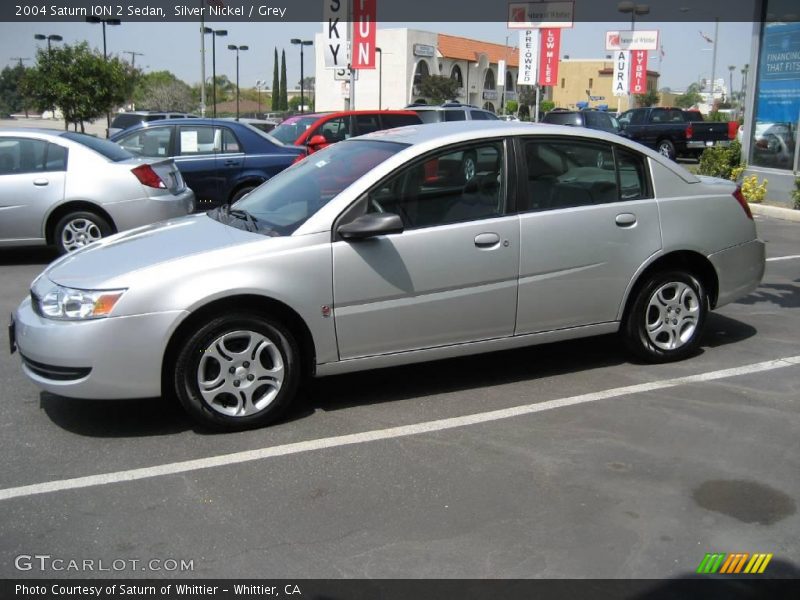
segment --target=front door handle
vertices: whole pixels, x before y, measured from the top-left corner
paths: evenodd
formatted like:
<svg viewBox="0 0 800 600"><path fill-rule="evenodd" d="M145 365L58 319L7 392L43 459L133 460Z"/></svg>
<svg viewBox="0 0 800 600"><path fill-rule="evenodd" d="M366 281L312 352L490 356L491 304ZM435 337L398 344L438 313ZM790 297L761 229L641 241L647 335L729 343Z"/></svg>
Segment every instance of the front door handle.
<svg viewBox="0 0 800 600"><path fill-rule="evenodd" d="M624 213L616 215L615 222L617 226L625 228L633 227L636 223L637 219L635 215L631 213Z"/></svg>
<svg viewBox="0 0 800 600"><path fill-rule="evenodd" d="M227 159L229 160L225 160L224 163L227 166L235 166L240 164L240 161L232 159Z"/></svg>
<svg viewBox="0 0 800 600"><path fill-rule="evenodd" d="M500 236L496 233L488 232L486 233L482 233L476 236L474 240L475 246L479 248L490 248L495 246L500 243Z"/></svg>
<svg viewBox="0 0 800 600"><path fill-rule="evenodd" d="M33 180L33 184L36 186L46 186L49 184L49 180L45 178L38 178Z"/></svg>

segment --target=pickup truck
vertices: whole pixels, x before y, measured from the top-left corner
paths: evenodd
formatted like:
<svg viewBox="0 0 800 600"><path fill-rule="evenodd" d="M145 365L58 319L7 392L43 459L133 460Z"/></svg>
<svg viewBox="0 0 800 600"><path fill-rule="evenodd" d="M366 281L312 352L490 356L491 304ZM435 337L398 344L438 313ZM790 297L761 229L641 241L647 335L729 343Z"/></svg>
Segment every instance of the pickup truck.
<svg viewBox="0 0 800 600"><path fill-rule="evenodd" d="M649 107L631 109L621 114L618 118L621 130L621 135L654 149L663 155L673 160L679 156L698 157L705 148L717 145L725 145L730 144L729 123L697 121L678 108Z"/></svg>

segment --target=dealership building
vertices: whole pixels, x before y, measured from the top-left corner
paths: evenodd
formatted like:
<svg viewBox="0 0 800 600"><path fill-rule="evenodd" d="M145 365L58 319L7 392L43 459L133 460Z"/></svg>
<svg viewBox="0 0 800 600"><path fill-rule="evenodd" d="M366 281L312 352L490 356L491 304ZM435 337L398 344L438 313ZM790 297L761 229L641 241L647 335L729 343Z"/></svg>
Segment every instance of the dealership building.
<svg viewBox="0 0 800 600"><path fill-rule="evenodd" d="M499 112L506 100L516 100L516 85L518 69L518 48L460 37L404 28L392 29L378 29L377 36L378 51L375 69L358 71L355 86L354 109L397 109L424 99L418 86L427 75L439 75L453 78L459 82L456 100ZM321 111L345 110L349 108L347 72L324 68L322 34L317 34L315 46L316 73L315 90L315 109ZM504 76L499 71L500 61L505 61L506 67Z"/></svg>

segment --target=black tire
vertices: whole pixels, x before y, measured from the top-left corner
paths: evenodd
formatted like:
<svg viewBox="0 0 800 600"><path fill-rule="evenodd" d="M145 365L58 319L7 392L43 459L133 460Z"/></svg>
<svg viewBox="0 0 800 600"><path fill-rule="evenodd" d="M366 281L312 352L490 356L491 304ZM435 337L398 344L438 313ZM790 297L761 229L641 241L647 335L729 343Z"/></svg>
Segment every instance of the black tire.
<svg viewBox="0 0 800 600"><path fill-rule="evenodd" d="M477 158L475 152L467 152L462 156L461 172L464 183L466 183L477 174Z"/></svg>
<svg viewBox="0 0 800 600"><path fill-rule="evenodd" d="M112 234L114 229L104 218L91 211L76 211L67 214L58 221L54 229L53 241L58 251L62 255L80 248L92 242Z"/></svg>
<svg viewBox="0 0 800 600"><path fill-rule="evenodd" d="M637 357L647 362L657 363L681 360L695 353L699 344L708 311L708 296L700 280L688 273L677 271L654 273L638 290L623 323L622 331L627 348Z"/></svg>
<svg viewBox="0 0 800 600"><path fill-rule="evenodd" d="M667 139L661 139L657 144L657 151L664 156L671 160L675 160L676 156L676 150L674 145L671 140Z"/></svg>
<svg viewBox="0 0 800 600"><path fill-rule="evenodd" d="M257 186L248 185L250 186L245 186L237 190L233 195L230 201L230 205L236 202L255 189Z"/></svg>
<svg viewBox="0 0 800 600"><path fill-rule="evenodd" d="M276 321L245 312L239 312L217 318L202 326L184 341L176 357L173 382L175 392L181 404L193 419L203 425L216 430L236 431L260 427L275 422L284 414L296 397L301 375L301 368L297 343L289 330ZM273 378L263 375L264 371L276 373L282 366L282 381L276 386L277 377ZM204 396L200 389L200 375L211 379ZM259 337L263 339L250 356L241 352L258 341ZM231 359L223 364L214 357L214 350L225 359ZM231 336L226 340L222 340L223 336Z"/></svg>

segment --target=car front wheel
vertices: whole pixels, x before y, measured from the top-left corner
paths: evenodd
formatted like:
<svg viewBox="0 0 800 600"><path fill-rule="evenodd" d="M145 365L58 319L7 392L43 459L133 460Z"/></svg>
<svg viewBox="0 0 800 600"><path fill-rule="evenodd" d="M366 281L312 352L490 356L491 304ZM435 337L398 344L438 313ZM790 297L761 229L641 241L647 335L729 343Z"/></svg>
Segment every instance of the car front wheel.
<svg viewBox="0 0 800 600"><path fill-rule="evenodd" d="M654 274L639 290L622 327L627 347L638 357L649 362L668 362L683 359L695 351L699 343L708 310L707 294L701 282L690 274L675 271Z"/></svg>
<svg viewBox="0 0 800 600"><path fill-rule="evenodd" d="M183 343L176 360L174 374L175 391L182 405L195 420L208 427L224 430L242 430L266 425L275 421L282 416L296 396L300 377L299 354L296 342L290 332L278 322L248 313L239 313L217 318L202 326Z"/></svg>

